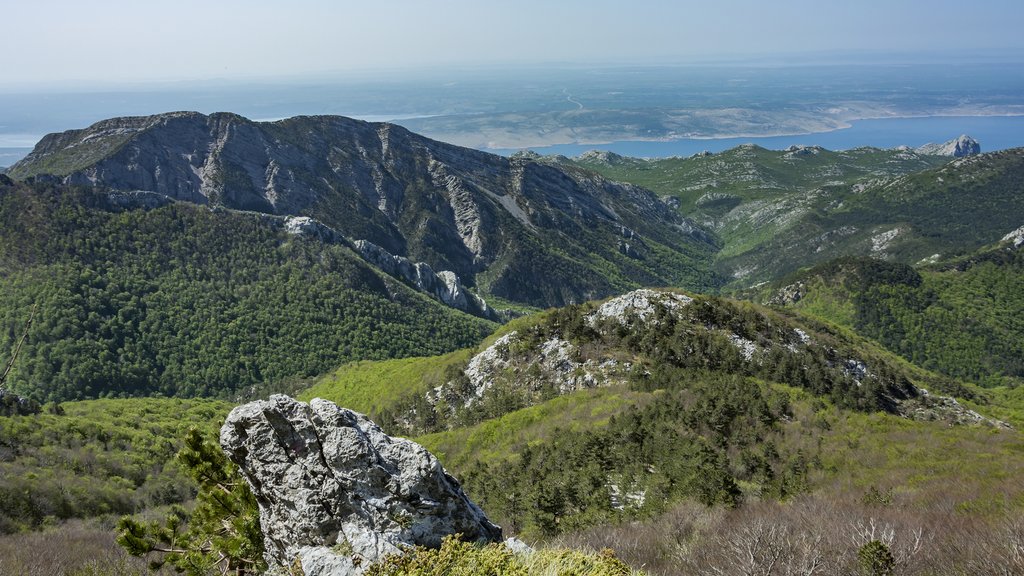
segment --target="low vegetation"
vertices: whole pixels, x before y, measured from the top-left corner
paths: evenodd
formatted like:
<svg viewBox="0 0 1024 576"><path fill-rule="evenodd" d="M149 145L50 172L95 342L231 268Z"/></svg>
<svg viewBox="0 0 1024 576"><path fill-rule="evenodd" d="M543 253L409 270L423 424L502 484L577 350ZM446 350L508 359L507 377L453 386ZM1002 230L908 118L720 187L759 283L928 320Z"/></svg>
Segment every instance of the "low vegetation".
<svg viewBox="0 0 1024 576"><path fill-rule="evenodd" d="M77 518L110 518L192 500L196 489L173 460L189 427L196 427L212 435L220 426L230 407L227 402L208 400L150 399L100 400L49 405L38 415L0 417L0 534L50 527L62 521Z"/></svg>
<svg viewBox="0 0 1024 576"><path fill-rule="evenodd" d="M611 549L605 549L593 554L567 549L543 549L518 554L503 544L477 545L460 541L456 538L447 537L439 549L417 548L406 555L389 557L369 567L366 576L472 576L486 574L496 576L528 576L544 574L602 576L643 576L642 572L634 570L617 558Z"/></svg>

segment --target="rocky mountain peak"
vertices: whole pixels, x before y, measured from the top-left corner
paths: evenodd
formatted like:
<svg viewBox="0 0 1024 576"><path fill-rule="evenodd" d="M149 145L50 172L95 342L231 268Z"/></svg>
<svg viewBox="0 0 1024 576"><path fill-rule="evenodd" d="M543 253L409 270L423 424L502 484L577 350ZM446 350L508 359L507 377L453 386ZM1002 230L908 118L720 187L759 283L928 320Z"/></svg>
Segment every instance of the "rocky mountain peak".
<svg viewBox="0 0 1024 576"><path fill-rule="evenodd" d="M343 576L360 574L374 561L414 545L439 546L443 537L457 533L469 541L500 541L501 532L465 494L460 485L425 448L407 439L390 437L365 416L318 398L306 404L280 394L241 406L231 411L220 433L221 446L249 484L258 503L266 557L271 566L290 566L297 558L307 576Z"/></svg>
<svg viewBox="0 0 1024 576"><path fill-rule="evenodd" d="M962 157L980 154L981 148L978 141L967 135L963 135L942 144L936 144L930 143L917 148L915 151L921 154L938 155L956 157Z"/></svg>

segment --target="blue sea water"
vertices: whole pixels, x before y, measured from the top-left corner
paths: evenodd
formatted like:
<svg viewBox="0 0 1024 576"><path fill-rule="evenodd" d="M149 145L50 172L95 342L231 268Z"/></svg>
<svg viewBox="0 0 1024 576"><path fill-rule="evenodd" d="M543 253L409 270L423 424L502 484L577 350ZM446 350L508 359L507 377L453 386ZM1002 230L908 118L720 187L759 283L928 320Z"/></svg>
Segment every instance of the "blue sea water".
<svg viewBox="0 0 1024 576"><path fill-rule="evenodd" d="M748 142L770 149L784 149L794 145L817 145L832 150L843 150L866 146L889 148L905 145L915 147L928 143L943 143L965 133L979 141L983 152L1024 146L1024 116L936 116L930 117L871 119L850 122L852 127L829 132L787 136L726 138L714 139L687 139L651 142L639 141L624 141L595 145L581 144L559 145L530 148L541 154L561 154L567 156L577 156L589 150L605 150L626 156L650 158L677 156L689 156L702 151L720 152ZM508 155L516 150L491 150Z"/></svg>
<svg viewBox="0 0 1024 576"><path fill-rule="evenodd" d="M793 145L818 145L831 150L842 150L865 146L888 148L904 145L915 147L928 143L942 143L965 133L979 141L983 152L1024 146L1024 116L936 116L930 117L871 119L851 122L851 127L828 132L786 136L707 139L684 139L672 141L623 141L604 144L569 144L531 148L538 153L577 156L589 150L607 150L626 156L650 158L677 156L689 156L702 151L720 152L749 142L771 149L784 149ZM27 154L32 148L0 148L0 166L9 166ZM516 149L487 150L506 155L513 153Z"/></svg>

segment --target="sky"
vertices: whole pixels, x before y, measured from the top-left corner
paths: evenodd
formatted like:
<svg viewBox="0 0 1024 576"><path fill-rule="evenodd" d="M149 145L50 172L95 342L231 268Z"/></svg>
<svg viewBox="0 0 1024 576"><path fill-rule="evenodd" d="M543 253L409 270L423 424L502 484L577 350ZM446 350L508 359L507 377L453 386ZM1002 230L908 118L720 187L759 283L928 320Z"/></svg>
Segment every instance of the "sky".
<svg viewBox="0 0 1024 576"><path fill-rule="evenodd" d="M0 37L0 88L34 84L121 83L186 80L274 78L329 73L472 65L529 65L550 63L627 64L686 62L694 60L786 54L911 52L916 53L956 53L964 50L1015 57L1024 55L1024 3L1017 0L775 0L631 0L173 0L7 0L0 8L4 29Z"/></svg>

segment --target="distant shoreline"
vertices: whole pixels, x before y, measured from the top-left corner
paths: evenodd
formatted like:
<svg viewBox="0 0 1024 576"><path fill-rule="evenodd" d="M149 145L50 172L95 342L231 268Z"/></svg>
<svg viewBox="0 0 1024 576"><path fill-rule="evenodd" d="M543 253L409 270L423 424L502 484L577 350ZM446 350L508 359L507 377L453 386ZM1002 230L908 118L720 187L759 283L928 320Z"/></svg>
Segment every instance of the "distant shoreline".
<svg viewBox="0 0 1024 576"><path fill-rule="evenodd" d="M770 141L784 139L802 139L831 140L830 135L841 134L845 131L856 129L857 125L865 122L958 119L970 120L989 119L1024 119L1024 113L1007 112L998 114L955 114L951 113L878 115L841 119L842 125L834 128L814 131L758 133L726 133L676 138L645 138L641 137L594 141L587 140L569 143L543 144L514 147L475 147L481 150L506 156L521 150L532 150L542 154L576 155L589 150L605 150L628 156L657 158L678 155L690 155L697 152L640 154L617 151L621 149L633 147L673 147L686 148L686 144L690 144L715 148L719 151L745 143L763 145L767 148L781 149L786 147ZM11 166L29 154L34 146L0 146L0 168ZM405 119L432 117L428 115L401 115L385 120L386 115L363 115L363 119L372 117L374 121L400 122ZM1014 146L1001 146L997 143L986 142L986 138L971 134L978 138L985 152ZM847 149L865 146L892 148L900 145L887 145L883 143L840 147L818 144L829 149ZM959 136L960 132L938 135L930 142L941 143ZM905 142L901 145L916 147L925 143ZM1024 131L1020 142L1015 146L1024 146ZM24 141L24 134L17 134L19 142ZM575 154L567 153L566 150L580 150ZM5 135L0 133L0 143ZM814 145L803 143L799 145Z"/></svg>
<svg viewBox="0 0 1024 576"><path fill-rule="evenodd" d="M1016 113L982 114L943 113L935 114L909 114L869 116L841 119L842 125L827 129L795 132L786 131L762 133L745 132L735 133L719 133L711 135L700 135L677 137L647 138L641 137L626 137L609 140L582 140L573 142L541 143L518 147L507 146L489 147L478 147L478 149L490 152L528 150L557 146L603 146L626 142L651 143L667 143L683 141L711 141L746 138L758 139L767 138L784 138L810 136L831 133L852 128L859 122L879 120L897 120L943 118L1017 118L1024 117L1024 112Z"/></svg>
<svg viewBox="0 0 1024 576"><path fill-rule="evenodd" d="M576 156L590 150L610 151L625 156L644 158L656 158L674 156L687 156L705 150L716 152L749 143L772 149L783 149L793 145L818 145L831 150L844 150L862 147L893 148L904 145L914 148L930 143L943 143L965 133L978 139L984 152L1024 146L1024 130L1001 130L1006 138L994 138L989 134L972 134L972 128L959 126L988 120L1018 122L1024 129L1024 113L1003 114L945 114L881 116L852 119L843 127L813 132L733 135L651 139L635 138L593 143L558 144L520 148L483 148L489 152L508 155L521 150L530 150L542 154L558 154ZM936 127L928 137L921 141L924 130L905 130L906 126L892 126L890 130L877 130L873 124L897 122L912 123L916 121L926 122L931 121L950 121L951 126ZM1016 140L1010 145L1004 145L1003 140Z"/></svg>

